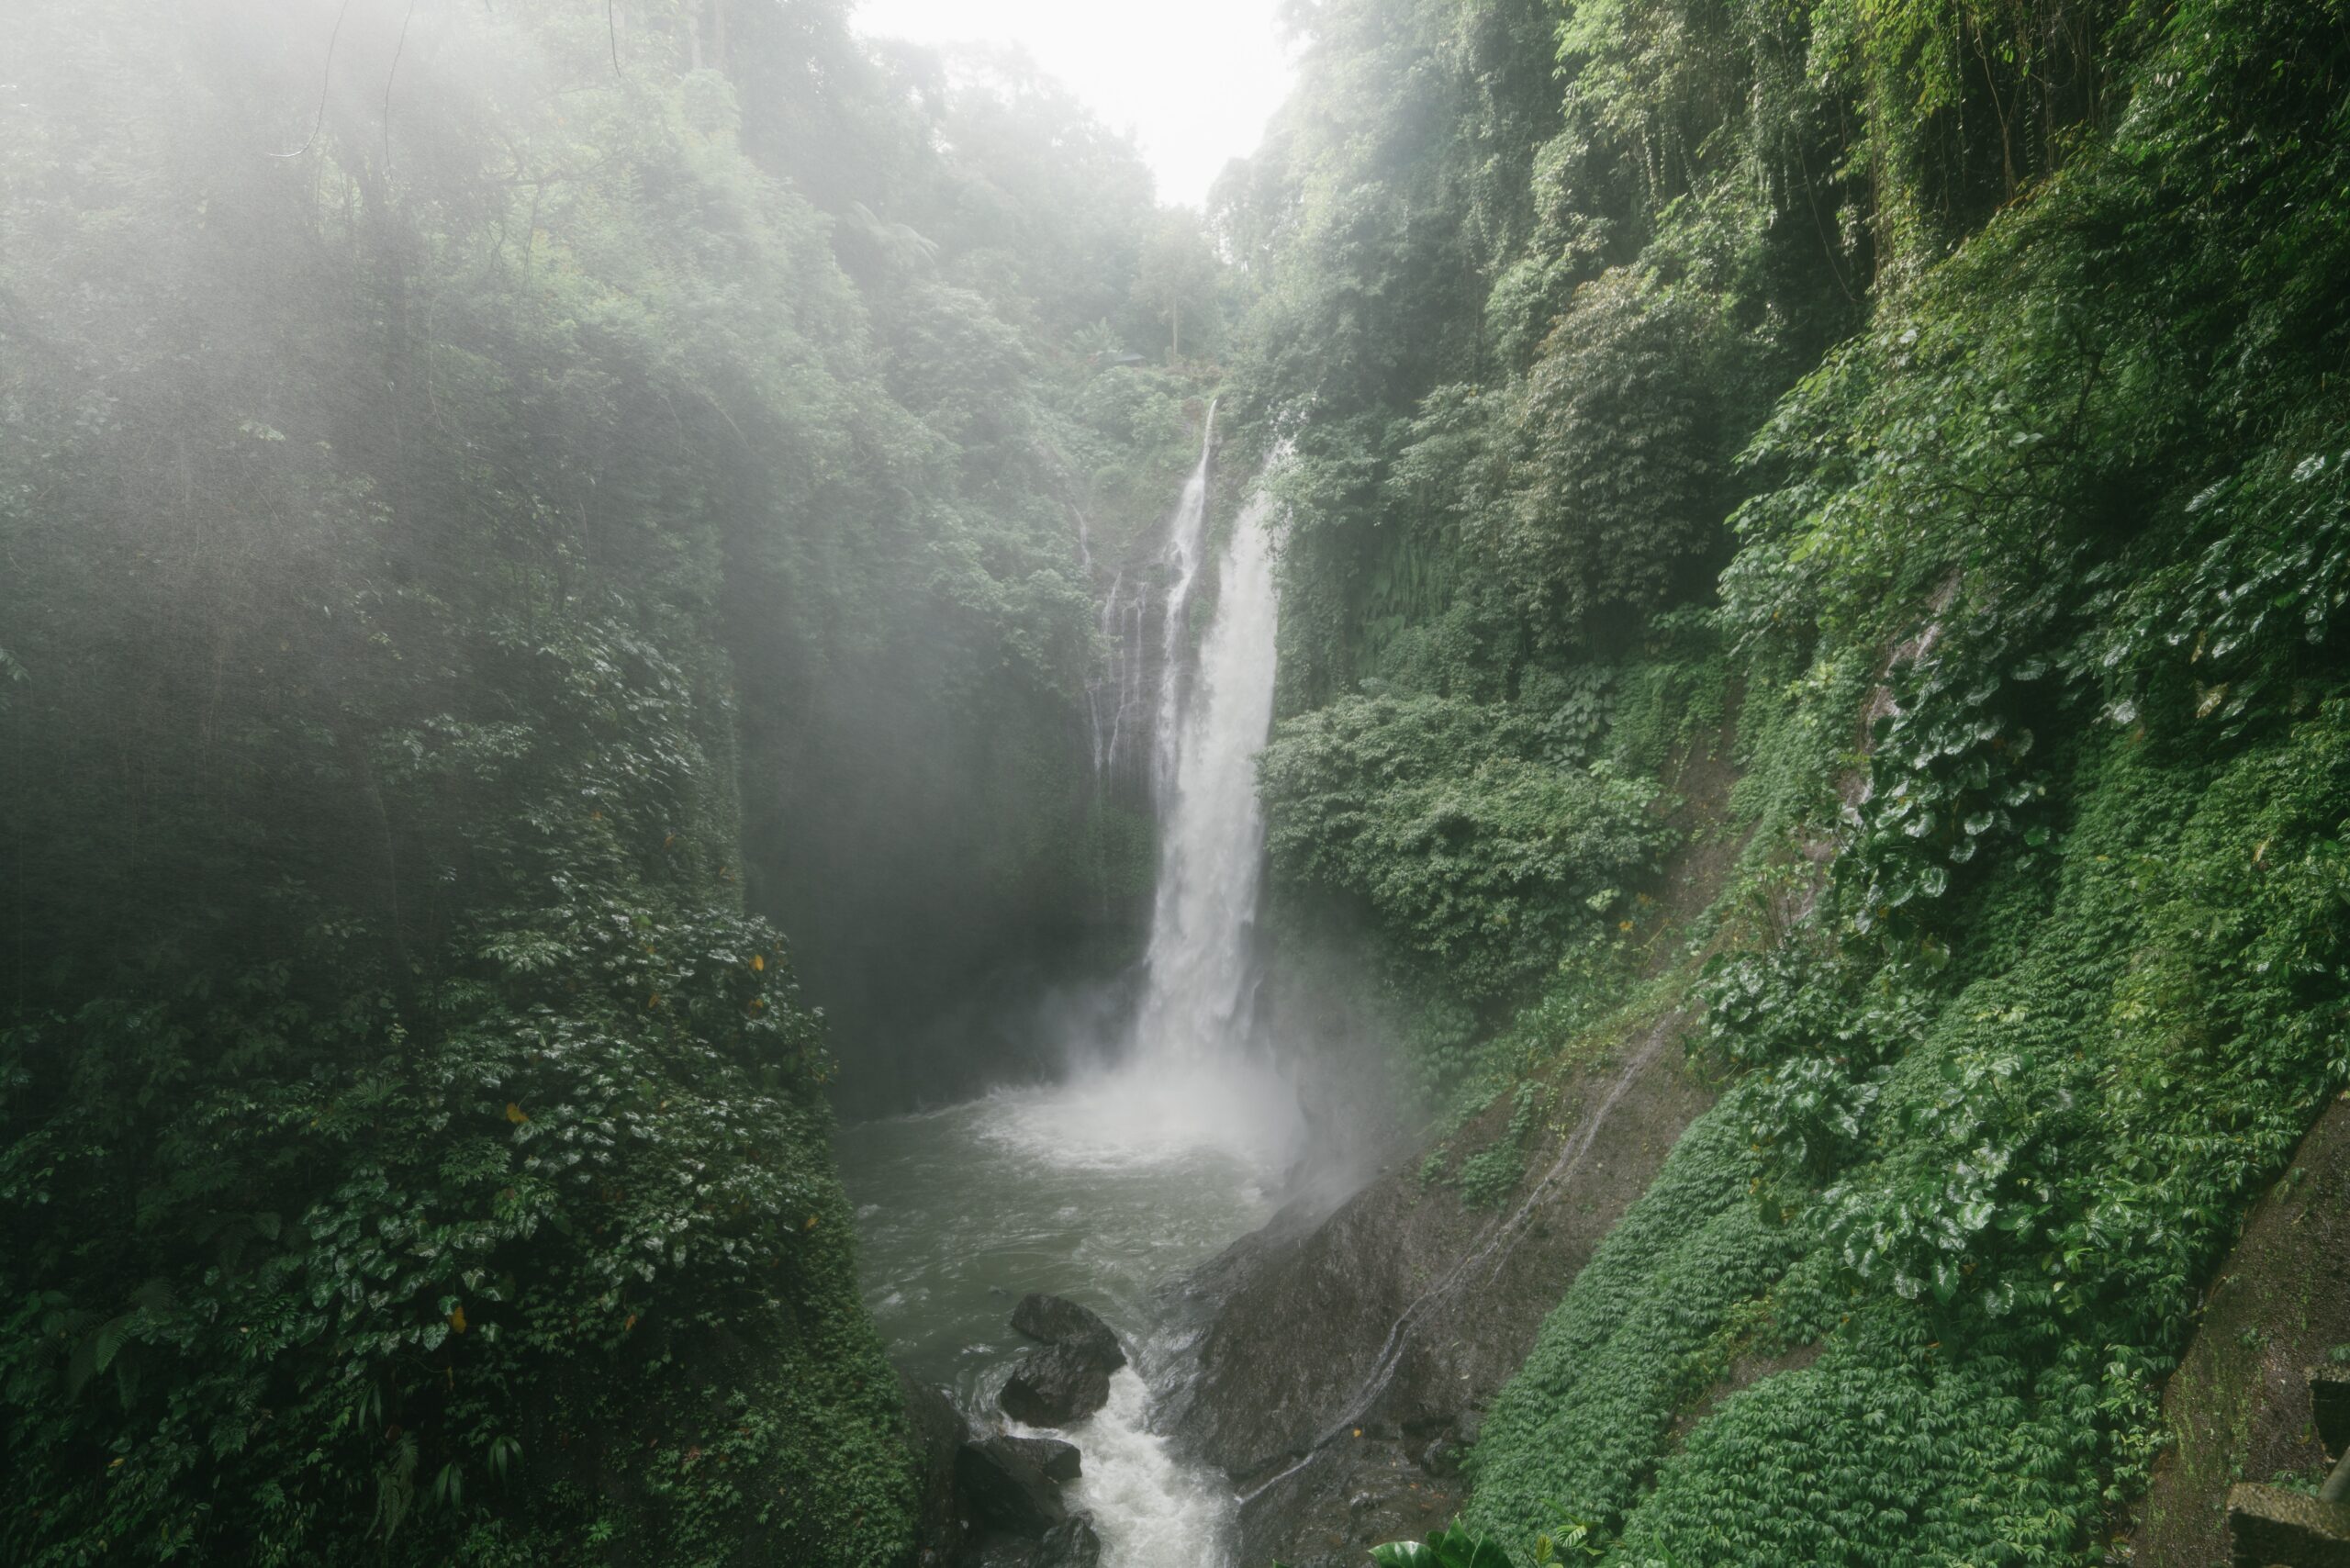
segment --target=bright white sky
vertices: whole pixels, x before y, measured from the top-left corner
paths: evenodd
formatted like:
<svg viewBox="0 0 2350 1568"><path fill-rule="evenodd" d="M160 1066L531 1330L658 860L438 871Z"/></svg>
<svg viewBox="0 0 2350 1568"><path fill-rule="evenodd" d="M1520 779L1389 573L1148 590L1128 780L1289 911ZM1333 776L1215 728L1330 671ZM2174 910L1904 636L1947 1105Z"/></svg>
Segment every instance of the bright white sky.
<svg viewBox="0 0 2350 1568"><path fill-rule="evenodd" d="M975 40L1022 45L1045 71L1061 80L1113 129L1134 132L1164 202L1199 206L1227 160L1255 151L1266 121L1285 96L1292 75L1274 23L1274 0L859 0L855 24L861 33L934 43Z"/></svg>

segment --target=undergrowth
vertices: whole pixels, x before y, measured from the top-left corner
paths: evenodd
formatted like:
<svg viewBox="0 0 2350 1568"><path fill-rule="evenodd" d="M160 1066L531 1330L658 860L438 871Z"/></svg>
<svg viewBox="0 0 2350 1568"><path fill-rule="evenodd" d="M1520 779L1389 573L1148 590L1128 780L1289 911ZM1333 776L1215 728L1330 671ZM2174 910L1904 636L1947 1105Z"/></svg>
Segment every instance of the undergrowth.
<svg viewBox="0 0 2350 1568"><path fill-rule="evenodd" d="M2199 1295L2241 1219L2350 1073L2350 702L2343 698L2350 579L2350 411L2340 378L2350 211L2342 196L2350 21L2342 6L2204 0L2098 24L2105 102L2028 188L1946 251L1908 249L1872 297L1871 321L1774 408L1738 468L1749 486L1716 627L1743 687L1735 816L1752 826L1735 890L1698 929L1711 942L1695 1059L1725 1090L1566 1294L1483 1426L1467 1526L1529 1561L1572 1547L1624 1564L2033 1563L2097 1561L2161 1444L2160 1384L2195 1329ZM1605 686L1627 757L1658 753L1657 691L1704 713L1712 689L1684 672L1617 668ZM1703 219L1667 208L1650 256L1667 276L1707 278ZM1633 8L1576 7L1572 48L1606 59ZM1505 1162L1490 1150L1456 1178L1484 1192ZM1914 238L1922 213L1905 207L1886 233ZM1843 39L1861 59L1883 42L1863 28Z"/></svg>

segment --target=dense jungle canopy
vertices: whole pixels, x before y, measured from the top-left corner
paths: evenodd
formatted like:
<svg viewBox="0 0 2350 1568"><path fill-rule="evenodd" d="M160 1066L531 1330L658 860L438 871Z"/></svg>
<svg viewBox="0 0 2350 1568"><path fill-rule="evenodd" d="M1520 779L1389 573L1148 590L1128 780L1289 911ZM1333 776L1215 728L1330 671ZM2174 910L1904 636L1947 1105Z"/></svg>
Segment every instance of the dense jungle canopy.
<svg viewBox="0 0 2350 1568"><path fill-rule="evenodd" d="M902 1112L1058 1070L1045 1017L1126 1005L1150 914L1158 830L1146 789L1103 781L1089 719L1113 650L1104 595L1145 574L1215 403L1220 530L1259 472L1280 507L1277 718L1262 757L1264 1027L1317 1112L1315 1158L1409 1166L1427 1201L1498 1214L1528 1200L1546 1129L1581 1114L1570 1078L1666 1019L1707 1103L1549 1316L1468 1451L1460 1562L1964 1564L2124 1562L2156 1464L2205 1465L2165 1397L2246 1217L2350 1081L2350 6L2338 0L1282 0L1297 87L1201 213L1159 204L1139 151L1017 53L864 39L845 0L17 0L0 27L0 1552L9 1562L911 1564L936 1561L900 1383L861 1297L834 1117Z"/></svg>

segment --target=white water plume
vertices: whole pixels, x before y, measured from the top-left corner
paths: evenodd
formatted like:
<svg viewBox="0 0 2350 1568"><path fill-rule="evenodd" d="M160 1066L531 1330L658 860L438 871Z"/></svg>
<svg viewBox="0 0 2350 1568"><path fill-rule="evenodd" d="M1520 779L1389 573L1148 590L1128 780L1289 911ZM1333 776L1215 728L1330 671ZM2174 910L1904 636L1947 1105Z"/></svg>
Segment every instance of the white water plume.
<svg viewBox="0 0 2350 1568"><path fill-rule="evenodd" d="M1237 518L1222 566L1218 600L1186 701L1166 700L1174 763L1162 804L1160 865L1147 957L1148 979L1133 1040L1137 1063L1167 1065L1232 1058L1242 1040L1253 975L1253 943L1265 829L1255 789L1255 763L1270 729L1274 692L1274 651L1278 610L1271 561L1270 503L1260 492Z"/></svg>
<svg viewBox="0 0 2350 1568"><path fill-rule="evenodd" d="M1219 1562L1229 1551L1230 1494L1214 1477L1182 1463L1169 1451L1168 1441L1148 1430L1149 1394L1142 1379L1129 1367L1113 1376L1108 1404L1093 1417L1065 1433L1036 1431L1013 1425L1012 1429L1039 1436L1061 1436L1080 1444L1084 1473L1066 1490L1070 1510L1091 1514L1102 1542L1104 1565L1174 1566Z"/></svg>
<svg viewBox="0 0 2350 1568"><path fill-rule="evenodd" d="M1268 736L1273 710L1278 603L1273 569L1273 503L1260 489L1242 510L1218 564L1214 607L1193 667L1186 672L1185 644L1206 555L1210 449L1204 449L1173 519L1153 776L1160 824L1160 853L1144 994L1125 1054L1113 1064L1084 1069L1046 1095L1003 1102L988 1135L1042 1154L1064 1170L1094 1170L1104 1182L1154 1170L1173 1182L1195 1178L1203 1159L1216 1161L1261 1195L1297 1145L1303 1128L1295 1089L1251 1047L1249 1016L1255 980L1255 936L1265 832L1255 788L1255 761ZM1071 1435L1084 1451L1085 1474L1070 1502L1093 1513L1103 1541L1105 1568L1172 1568L1223 1561L1235 1498L1216 1475L1178 1461L1151 1428L1149 1389L1131 1370L1113 1381L1112 1403Z"/></svg>
<svg viewBox="0 0 2350 1568"><path fill-rule="evenodd" d="M1153 799L1163 802L1174 777L1179 751L1178 730L1185 690L1182 658L1191 605L1204 554L1209 493L1214 442L1216 403L1209 402L1199 454L1170 517L1158 564L1163 569L1164 593L1154 598L1154 581L1163 574L1118 568L1102 599L1097 627L1108 653L1106 666L1088 689L1088 713L1096 789L1108 787L1125 778L1130 748L1147 743L1148 756L1135 761ZM1146 650L1146 624L1155 602L1161 619L1156 660ZM1089 534L1080 519L1080 553L1089 577L1093 570ZM1158 675L1155 690L1146 691L1154 666Z"/></svg>
<svg viewBox="0 0 2350 1568"><path fill-rule="evenodd" d="M869 1299L897 1353L953 1385L975 1417L1001 1421L994 1401L1016 1349L1003 1334L1008 1303L1030 1289L1070 1294L1102 1310L1133 1350L1137 1364L1113 1378L1109 1406L1066 1433L1083 1451L1083 1478L1069 1487L1069 1506L1093 1515L1107 1568L1196 1568L1226 1561L1235 1495L1220 1475L1180 1460L1151 1428L1152 1385L1180 1372L1157 1322L1152 1286L1263 1220L1302 1130L1296 1092L1253 1047L1249 1036L1264 825L1255 792L1255 763L1271 724L1277 624L1271 502L1258 495L1237 518L1212 579L1205 574L1213 431L1171 521L1150 774L1160 823L1160 858L1143 997L1124 1052L1105 1052L1058 1085L1002 1091L968 1105L845 1134L844 1160L881 1285ZM1105 638L1131 639L1095 696L1093 736L1097 771L1116 768L1124 740L1141 749L1143 596L1133 573L1114 583L1103 612ZM1187 659L1195 596L1213 579L1216 597L1195 663Z"/></svg>
<svg viewBox="0 0 2350 1568"><path fill-rule="evenodd" d="M1192 601L1205 553L1209 485L1212 474L1216 404L1211 400L1205 418L1202 449L1196 465L1188 478L1169 526L1167 557L1170 577L1163 609L1159 666L1160 678L1154 739L1152 783L1165 817L1165 804L1181 759L1181 729L1186 689L1183 675L1183 655Z"/></svg>

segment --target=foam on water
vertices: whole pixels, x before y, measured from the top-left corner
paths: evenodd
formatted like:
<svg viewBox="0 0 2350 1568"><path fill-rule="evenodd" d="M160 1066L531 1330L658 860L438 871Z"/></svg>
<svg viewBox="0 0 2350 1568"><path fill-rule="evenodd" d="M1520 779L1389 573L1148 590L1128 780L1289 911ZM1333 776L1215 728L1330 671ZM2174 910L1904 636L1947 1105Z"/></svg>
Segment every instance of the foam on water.
<svg viewBox="0 0 2350 1568"><path fill-rule="evenodd" d="M979 1136L1063 1168L1127 1170L1219 1155L1242 1167L1280 1171L1302 1136L1294 1088L1269 1065L1259 1061L1170 1061L1136 1058L1116 1066L1082 1068L1067 1082L1048 1090L1003 1091L989 1097L993 1111Z"/></svg>
<svg viewBox="0 0 2350 1568"><path fill-rule="evenodd" d="M1182 1102L1139 1073L1110 1072L1057 1088L1003 1092L959 1107L842 1129L839 1141L844 1178L857 1206L867 1302L892 1359L922 1380L946 1385L978 1424L1005 1424L994 1397L1026 1343L1008 1327L1009 1311L1021 1294L1040 1290L1072 1297L1102 1314L1127 1345L1136 1363L1113 1378L1108 1406L1060 1436L1080 1446L1085 1474L1066 1495L1071 1508L1091 1513L1104 1543L1103 1568L1195 1568L1219 1562L1235 1498L1220 1475L1184 1464L1149 1427L1153 1383L1181 1372L1158 1328L1157 1286L1270 1217L1280 1131L1203 1115L1152 1116Z"/></svg>
<svg viewBox="0 0 2350 1568"><path fill-rule="evenodd" d="M1143 1380L1129 1367L1113 1377L1109 1403L1094 1417L1066 1432L1044 1432L1013 1424L1013 1429L1030 1435L1055 1436L1077 1442L1083 1453L1084 1474L1064 1493L1070 1509L1091 1514L1102 1540L1104 1563L1126 1568L1187 1568L1221 1560L1229 1550L1232 1499L1214 1477L1182 1464L1147 1427L1150 1395Z"/></svg>
<svg viewBox="0 0 2350 1568"><path fill-rule="evenodd" d="M1218 566L1215 611L1192 668L1181 655L1205 551L1213 413L1208 442L1172 520L1154 782L1160 812L1160 861L1143 1000L1123 1050L1080 1050L1082 1064L1061 1085L1001 1091L971 1104L843 1131L843 1175L859 1207L870 1306L896 1360L916 1375L950 1384L976 1421L1001 1421L994 1399L1021 1348L1006 1319L1019 1294L1044 1290L1093 1305L1121 1334L1137 1363L1115 1377L1107 1406L1066 1434L1082 1449L1084 1472L1068 1501L1094 1517L1108 1568L1195 1568L1225 1561L1235 1496L1218 1474L1183 1463L1150 1428L1153 1380L1179 1373L1157 1328L1153 1288L1270 1217L1270 1193L1303 1135L1297 1093L1249 1038L1264 830L1253 775L1271 720L1276 619L1270 502L1259 497L1242 512ZM1123 678L1114 709L1095 711L1096 768L1109 766L1134 706Z"/></svg>

